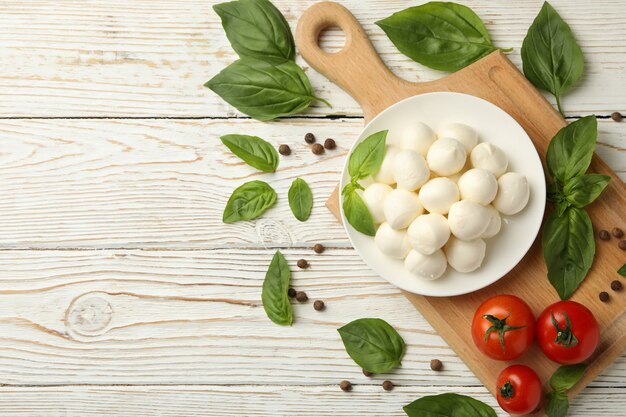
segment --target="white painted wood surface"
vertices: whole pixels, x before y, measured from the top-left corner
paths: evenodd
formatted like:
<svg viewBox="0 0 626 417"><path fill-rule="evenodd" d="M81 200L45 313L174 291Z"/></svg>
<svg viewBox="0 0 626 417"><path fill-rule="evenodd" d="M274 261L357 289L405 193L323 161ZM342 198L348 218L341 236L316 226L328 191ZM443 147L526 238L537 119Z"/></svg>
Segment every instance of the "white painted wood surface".
<svg viewBox="0 0 626 417"><path fill-rule="evenodd" d="M370 271L351 248L344 231L322 204L335 186L348 147L361 128L360 112L353 100L318 74L307 68L316 92L333 103L333 109L315 108L302 116L265 124L244 118L200 85L235 58L210 6L217 2L150 0L38 1L0 2L0 276L0 416L202 415L307 416L403 415L401 406L420 396L452 391L472 395L495 406L495 400L400 293ZM573 117L594 113L601 115L598 154L626 180L626 124L605 119L614 110L626 111L626 6L623 1L562 1L551 2L572 26L584 50L588 68L583 83L563 99L567 113ZM392 374L366 379L345 353L335 329L353 319L367 316L382 317L397 327L409 345L402 368ZM260 304L260 289L265 269L275 248L282 248L294 270L294 286L327 303L327 311L314 312L311 302L294 307L296 322L292 328L277 327L267 320ZM519 65L519 47L541 1L466 1L484 20L497 45L516 48L510 58ZM401 55L372 22L417 2L394 0L346 0L389 66L405 78L429 80L443 75L423 68ZM587 416L622 415L626 402L626 359L624 355L574 401L571 415ZM220 213L232 188L254 177L270 182L279 194L278 204L259 221L225 226ZM228 153L218 139L222 133L256 133L274 144L289 143L294 153L281 159L277 174L259 174ZM289 213L285 195L292 179L305 176L313 188L315 203L312 219L300 224ZM301 138L307 132L336 139L340 148L321 157L313 155ZM275 0L294 28L299 14L314 1ZM343 393L335 385L344 378L356 383L353 393ZM340 36L334 31L321 39L324 46L339 46ZM444 372L433 373L427 363L435 357L446 363ZM385 393L379 385L387 377L397 384L395 391ZM312 262L309 271L296 270L295 261L303 257ZM309 247L320 241L330 248L320 256Z"/></svg>

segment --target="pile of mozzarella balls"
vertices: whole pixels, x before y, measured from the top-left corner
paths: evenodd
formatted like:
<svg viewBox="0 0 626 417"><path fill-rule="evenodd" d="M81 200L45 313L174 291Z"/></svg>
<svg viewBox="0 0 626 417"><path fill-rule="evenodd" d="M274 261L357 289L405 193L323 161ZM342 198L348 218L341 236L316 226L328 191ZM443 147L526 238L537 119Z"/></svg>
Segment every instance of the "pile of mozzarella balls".
<svg viewBox="0 0 626 417"><path fill-rule="evenodd" d="M379 251L390 257L404 260L405 267L420 279L433 280L442 276L449 265L456 271L465 273L473 271L480 267L485 256L486 244L484 240L495 236L501 229L501 214L514 215L525 207L529 198L529 187L526 177L519 173L507 172L508 158L500 147L487 143L479 143L476 131L466 124L455 123L447 125L436 134L428 125L418 122L397 133L390 131L387 137L386 153L379 172L373 177L374 182L363 191L362 197L378 227L374 238Z"/></svg>

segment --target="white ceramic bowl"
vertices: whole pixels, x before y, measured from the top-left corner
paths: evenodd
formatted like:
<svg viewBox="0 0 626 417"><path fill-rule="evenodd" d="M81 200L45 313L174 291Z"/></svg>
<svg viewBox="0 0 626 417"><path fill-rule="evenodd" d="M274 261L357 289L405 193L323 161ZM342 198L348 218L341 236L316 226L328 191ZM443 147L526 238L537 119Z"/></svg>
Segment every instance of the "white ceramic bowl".
<svg viewBox="0 0 626 417"><path fill-rule="evenodd" d="M539 155L527 134L515 120L500 108L480 98L460 93L442 92L413 96L397 103L383 111L366 126L352 147L351 152L357 144L370 135L381 130L399 128L406 125L407 121L422 121L437 131L448 123L457 122L469 125L478 132L479 141L491 143L503 149L509 159L508 172L513 171L521 173L527 177L530 188L530 198L527 206L518 214L511 216L502 216L502 229L498 235L487 240L487 253L481 267L470 273L459 273L449 267L442 277L433 281L422 280L405 269L402 260L391 259L380 252L375 245L374 238L361 234L349 225L341 206L341 216L351 243L364 261L376 272L389 282L406 291L427 296L451 296L469 293L490 285L512 270L528 251L538 234L544 213L546 198L545 178ZM340 184L342 188L350 181L347 169L348 161L346 157Z"/></svg>

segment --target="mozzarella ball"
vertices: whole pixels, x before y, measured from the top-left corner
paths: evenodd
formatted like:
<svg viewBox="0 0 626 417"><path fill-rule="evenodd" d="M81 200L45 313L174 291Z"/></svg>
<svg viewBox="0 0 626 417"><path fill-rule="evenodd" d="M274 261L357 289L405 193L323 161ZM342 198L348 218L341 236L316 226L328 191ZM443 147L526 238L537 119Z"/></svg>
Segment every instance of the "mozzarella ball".
<svg viewBox="0 0 626 417"><path fill-rule="evenodd" d="M479 238L487 228L489 224L490 218L488 210L483 206L477 203L465 200L461 200L451 206L448 215L448 220L451 233L458 238L464 240L471 240Z"/></svg>
<svg viewBox="0 0 626 417"><path fill-rule="evenodd" d="M491 204L485 207L489 213L490 219L488 226L481 236L482 239L488 239L498 234L501 228L501 218L499 213Z"/></svg>
<svg viewBox="0 0 626 417"><path fill-rule="evenodd" d="M460 193L461 199L475 202L484 205L491 203L496 196L498 185L496 178L491 172L483 169L473 168L463 174L459 179L457 183Z"/></svg>
<svg viewBox="0 0 626 417"><path fill-rule="evenodd" d="M450 236L450 230L447 219L443 215L432 213L419 216L412 222L408 229L408 236L411 246L416 250L425 255L429 255L442 248L448 240Z"/></svg>
<svg viewBox="0 0 626 417"><path fill-rule="evenodd" d="M464 145L466 152L469 154L476 145L478 140L478 136L475 130L469 126L464 124L458 123L452 123L447 125L442 129L438 133L439 138L452 138L457 140Z"/></svg>
<svg viewBox="0 0 626 417"><path fill-rule="evenodd" d="M396 156L394 160L393 175L398 188L414 191L420 187L429 179L430 171L423 156L415 151L413 150L401 150Z"/></svg>
<svg viewBox="0 0 626 417"><path fill-rule="evenodd" d="M460 171L466 163L466 151L463 145L458 140L451 138L441 138L433 143L429 149L427 155L427 160L429 168L437 174L441 176L446 176L454 174Z"/></svg>
<svg viewBox="0 0 626 417"><path fill-rule="evenodd" d="M411 250L405 260L405 268L418 277L425 280L434 280L442 276L447 268L447 264L446 257L442 250L439 250L430 255L425 255L415 250Z"/></svg>
<svg viewBox="0 0 626 417"><path fill-rule="evenodd" d="M493 173L497 177L498 177L505 173L508 165L508 159L505 153L497 146L487 143L480 143L471 151L470 159L473 167L476 168L484 169Z"/></svg>
<svg viewBox="0 0 626 417"><path fill-rule="evenodd" d="M480 267L485 257L486 245L482 239L477 239L469 241L460 240L452 237L445 246L445 252L448 262L452 268L459 272L465 273L473 271Z"/></svg>
<svg viewBox="0 0 626 417"><path fill-rule="evenodd" d="M494 207L503 214L508 215L512 215L521 211L526 205L529 199L529 186L526 177L520 173L510 172L501 176L498 180L498 192L493 202Z"/></svg>
<svg viewBox="0 0 626 417"><path fill-rule="evenodd" d="M400 149L401 145L402 132L397 129L390 129L387 134L386 137L385 141L386 145L389 145L397 147Z"/></svg>
<svg viewBox="0 0 626 417"><path fill-rule="evenodd" d="M421 154L422 156L426 157L428 150L436 139L436 135L430 127L420 121L407 126L402 133L400 139L400 145L402 149L409 150L413 150Z"/></svg>
<svg viewBox="0 0 626 417"><path fill-rule="evenodd" d="M406 230L398 230L392 229L388 223L382 223L378 229L375 236L375 242L379 250L384 254L392 258L400 259L404 259L411 249Z"/></svg>
<svg viewBox="0 0 626 417"><path fill-rule="evenodd" d="M395 184L395 181L393 177L393 172L394 160L398 153L399 153L399 149L396 147L387 145L385 155L383 161L379 170L373 177L375 181L389 185Z"/></svg>
<svg viewBox="0 0 626 417"><path fill-rule="evenodd" d="M393 189L388 195L384 202L384 213L387 223L394 229L403 229L408 227L413 220L423 212L423 209L419 199L416 193L402 189Z"/></svg>
<svg viewBox="0 0 626 417"><path fill-rule="evenodd" d="M369 211L373 218L375 224L379 224L385 221L384 212L384 201L389 193L393 190L389 185L378 183L373 183L366 188L363 192L362 197Z"/></svg>
<svg viewBox="0 0 626 417"><path fill-rule="evenodd" d="M432 213L444 214L448 213L450 206L459 200L459 191L457 185L449 179L444 177L440 177L432 179L422 186L419 192L419 198L425 209Z"/></svg>

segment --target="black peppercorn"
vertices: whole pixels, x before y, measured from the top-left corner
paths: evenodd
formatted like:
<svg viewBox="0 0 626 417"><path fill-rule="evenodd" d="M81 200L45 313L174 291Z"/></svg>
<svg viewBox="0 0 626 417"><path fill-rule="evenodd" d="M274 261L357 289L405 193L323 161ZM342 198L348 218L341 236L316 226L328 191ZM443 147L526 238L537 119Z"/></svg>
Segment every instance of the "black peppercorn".
<svg viewBox="0 0 626 417"><path fill-rule="evenodd" d="M295 289L293 288L289 288L288 291L288 295L291 299L292 298L296 297L297 293Z"/></svg>
<svg viewBox="0 0 626 417"><path fill-rule="evenodd" d="M625 235L624 234L623 230L617 227L616 227L612 229L612 235L617 238L621 238Z"/></svg>
<svg viewBox="0 0 626 417"><path fill-rule="evenodd" d="M335 140L331 138L327 138L324 143L324 148L331 150L336 148L336 144Z"/></svg>
<svg viewBox="0 0 626 417"><path fill-rule="evenodd" d="M279 147L279 153L282 155L287 156L291 154L291 150L289 146L285 144L281 144Z"/></svg>
<svg viewBox="0 0 626 417"><path fill-rule="evenodd" d="M325 303L321 300L316 300L314 303L314 309L317 311L321 311L325 309Z"/></svg>
<svg viewBox="0 0 626 417"><path fill-rule="evenodd" d="M312 152L316 155L320 155L324 153L324 147L320 144L316 143L312 145Z"/></svg>
<svg viewBox="0 0 626 417"><path fill-rule="evenodd" d="M615 280L611 282L611 289L614 291L620 291L622 288L623 287L621 282L617 280Z"/></svg>
<svg viewBox="0 0 626 417"><path fill-rule="evenodd" d="M623 250L626 250L626 240L620 240L619 244L618 245L619 248Z"/></svg>
<svg viewBox="0 0 626 417"><path fill-rule="evenodd" d="M306 293L302 291L298 291L295 297L298 302L304 302L308 301L308 297Z"/></svg>
<svg viewBox="0 0 626 417"><path fill-rule="evenodd" d="M340 387L343 391L348 392L352 390L352 384L348 381L346 380L342 380L339 385Z"/></svg>
<svg viewBox="0 0 626 417"><path fill-rule="evenodd" d="M601 230L598 235L600 239L606 241L610 240L611 237L609 232L606 230Z"/></svg>
<svg viewBox="0 0 626 417"><path fill-rule="evenodd" d="M443 367L443 365L441 361L437 359L434 359L430 361L430 366L433 371L440 371Z"/></svg>
<svg viewBox="0 0 626 417"><path fill-rule="evenodd" d="M315 252L319 254L323 253L325 249L323 245L318 243L319 244L315 244L313 249L314 249Z"/></svg>
<svg viewBox="0 0 626 417"><path fill-rule="evenodd" d="M620 122L623 118L623 117L620 112L613 112L611 115L612 120L614 120L616 122Z"/></svg>
<svg viewBox="0 0 626 417"><path fill-rule="evenodd" d="M607 302L609 299L609 294L605 291L603 291L599 293L599 297L600 301L605 302Z"/></svg>
<svg viewBox="0 0 626 417"><path fill-rule="evenodd" d="M311 144L315 143L316 139L313 133L306 133L304 137L306 143Z"/></svg>
<svg viewBox="0 0 626 417"><path fill-rule="evenodd" d="M364 369L363 368L362 372L366 377L370 377L373 376L373 373L370 372Z"/></svg>
<svg viewBox="0 0 626 417"><path fill-rule="evenodd" d="M382 384L383 389L386 391L390 391L392 390L394 386L392 382L388 380L385 380Z"/></svg>
<svg viewBox="0 0 626 417"><path fill-rule="evenodd" d="M299 259L297 262L297 266L302 269L308 268L309 264L305 259Z"/></svg>

